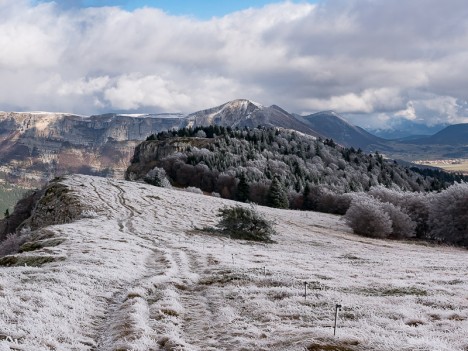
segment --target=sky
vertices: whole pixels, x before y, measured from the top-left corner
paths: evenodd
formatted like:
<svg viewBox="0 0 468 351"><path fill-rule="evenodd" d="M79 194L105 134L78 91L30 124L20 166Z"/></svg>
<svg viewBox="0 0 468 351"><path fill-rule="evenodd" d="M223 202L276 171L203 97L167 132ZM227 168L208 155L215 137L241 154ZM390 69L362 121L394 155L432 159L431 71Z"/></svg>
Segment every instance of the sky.
<svg viewBox="0 0 468 351"><path fill-rule="evenodd" d="M136 9L145 7L158 8L163 10L170 15L179 15L192 16L201 19L209 19L216 16L223 16L232 12L254 7L261 7L273 2L270 0L255 0L251 1L241 0L231 0L227 1L215 0L194 1L186 0L64 0L60 1L56 1L57 5L64 9L112 6L117 6L128 11L132 11ZM41 2L48 2L43 0L37 0L36 3ZM316 2L314 1L307 1L310 3Z"/></svg>
<svg viewBox="0 0 468 351"><path fill-rule="evenodd" d="M237 98L251 99L264 105L276 104L290 112L306 114L324 110L335 110L352 122L365 127L386 128L404 119L428 124L468 122L468 81L465 70L468 59L468 7L465 0L330 0L308 1L141 1L67 0L54 2L33 0L0 0L0 95L0 111L47 111L68 112L86 115L117 111L138 113L181 112L188 113L218 105Z"/></svg>

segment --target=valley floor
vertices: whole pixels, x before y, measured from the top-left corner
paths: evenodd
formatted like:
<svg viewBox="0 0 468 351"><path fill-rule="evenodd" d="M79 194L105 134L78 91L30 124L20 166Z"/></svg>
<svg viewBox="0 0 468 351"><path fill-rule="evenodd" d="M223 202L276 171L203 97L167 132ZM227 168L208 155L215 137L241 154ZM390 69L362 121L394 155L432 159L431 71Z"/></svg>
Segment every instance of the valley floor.
<svg viewBox="0 0 468 351"><path fill-rule="evenodd" d="M290 211L259 207L259 211L277 222L276 244L256 244L214 236L195 229L217 224L217 209L234 202L186 192L153 187L148 185L86 176L72 176L63 181L88 209L80 221L40 229L44 248L17 255L21 266L0 268L0 350L282 350L381 350L431 350L468 351L468 251L449 247L432 247L419 244L368 239L353 235L340 217L312 212ZM338 317L337 336L332 336L336 304L343 305ZM308 293L304 296L304 282L308 282Z"/></svg>

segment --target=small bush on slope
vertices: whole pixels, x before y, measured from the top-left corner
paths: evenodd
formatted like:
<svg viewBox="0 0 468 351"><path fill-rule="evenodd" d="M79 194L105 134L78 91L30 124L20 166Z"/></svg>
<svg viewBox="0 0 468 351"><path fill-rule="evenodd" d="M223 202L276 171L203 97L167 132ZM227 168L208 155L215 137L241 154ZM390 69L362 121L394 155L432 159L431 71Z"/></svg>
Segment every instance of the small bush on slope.
<svg viewBox="0 0 468 351"><path fill-rule="evenodd" d="M12 234L8 234L6 239L0 243L0 257L2 257L8 255L17 253L22 245L26 242L27 238L27 236L15 233L10 233Z"/></svg>
<svg viewBox="0 0 468 351"><path fill-rule="evenodd" d="M392 232L392 222L390 216L384 210L381 203L377 200L369 196L363 195L354 198L349 209L348 210L345 215L345 219L356 234L358 234L370 237L381 238L387 238Z"/></svg>
<svg viewBox="0 0 468 351"><path fill-rule="evenodd" d="M382 206L383 210L388 214L391 220L392 224L392 231L391 235L393 238L400 239L414 237L415 233L416 224L407 213L406 213L398 206L396 206L391 203L383 203Z"/></svg>
<svg viewBox="0 0 468 351"><path fill-rule="evenodd" d="M350 207L346 213L345 219L356 234L379 238L386 238L390 237L398 239L414 237L415 233L416 224L404 209L389 202L383 202L378 199L366 194L355 194Z"/></svg>
<svg viewBox="0 0 468 351"><path fill-rule="evenodd" d="M167 177L165 170L161 168L155 167L147 173L145 177L144 176L144 181L149 184L160 187L171 188L171 185Z"/></svg>
<svg viewBox="0 0 468 351"><path fill-rule="evenodd" d="M239 206L231 207L226 207L219 210L218 216L222 218L216 227L224 234L234 239L240 239L265 242L272 242L271 236L277 233L276 232L273 227L273 223L257 212L255 208L251 205L250 209Z"/></svg>

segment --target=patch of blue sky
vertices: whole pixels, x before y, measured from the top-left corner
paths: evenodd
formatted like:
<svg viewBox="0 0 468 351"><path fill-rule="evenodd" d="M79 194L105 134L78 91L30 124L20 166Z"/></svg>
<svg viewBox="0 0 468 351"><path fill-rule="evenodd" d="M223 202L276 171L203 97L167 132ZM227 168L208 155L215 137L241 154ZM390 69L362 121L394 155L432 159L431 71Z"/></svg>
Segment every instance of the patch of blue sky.
<svg viewBox="0 0 468 351"><path fill-rule="evenodd" d="M132 11L139 8L147 7L158 8L171 15L184 15L193 16L202 19L209 19L213 17L220 17L233 12L249 8L258 8L269 4L281 2L283 1L261 0L230 0L226 1L218 0L205 0L201 1L179 0L58 0L54 1L62 8L81 8L90 7L117 6L129 11ZM309 0L307 1L292 1L298 3L314 3L318 0ZM36 0L36 2L51 2L48 0Z"/></svg>

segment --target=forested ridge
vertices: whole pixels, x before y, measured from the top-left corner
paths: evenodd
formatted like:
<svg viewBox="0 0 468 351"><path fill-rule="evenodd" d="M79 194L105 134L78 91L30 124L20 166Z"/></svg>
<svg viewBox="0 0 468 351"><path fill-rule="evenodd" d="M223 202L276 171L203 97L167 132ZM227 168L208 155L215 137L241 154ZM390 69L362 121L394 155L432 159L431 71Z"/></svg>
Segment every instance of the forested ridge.
<svg viewBox="0 0 468 351"><path fill-rule="evenodd" d="M460 187L457 192L463 196L467 184L459 183L468 180L463 175L402 166L378 153L368 154L358 149L341 147L332 140L322 140L294 131L276 128L233 129L220 126L186 128L175 131L162 132L147 138L147 142L164 143L170 140L208 140L204 147L188 146L183 150L153 161L154 167L143 177L146 182L162 186L170 184L177 187L192 187L214 195L245 202L252 202L273 207L320 211L339 214L346 214L345 218L356 233L369 236L388 237L415 237L466 244L466 229L463 223L458 223L455 235L449 235L450 230L440 229L441 220L437 218L443 210L437 206L449 207L443 204L450 192L445 189L455 183ZM458 211L452 205L452 212ZM138 162L137 156L132 162Z"/></svg>
<svg viewBox="0 0 468 351"><path fill-rule="evenodd" d="M174 185L199 187L206 192L219 192L223 198L236 198L237 184L242 180L255 190L260 191L262 187L269 186L276 177L282 188L291 196L303 193L308 186L320 185L321 189L327 189L336 193L367 191L373 186L380 185L407 191L431 191L444 189L455 181L463 180L463 176L441 172L432 172L401 166L394 161L385 159L380 153L366 154L359 149L341 147L330 140L321 140L290 130L270 128L262 128L235 130L218 126L212 126L195 129L182 129L176 132L163 132L151 136L146 140L165 140L176 137L198 137L213 138L213 142L200 149L193 147L159 161ZM256 202L264 203L267 198L259 199L254 190L249 196L255 197Z"/></svg>

